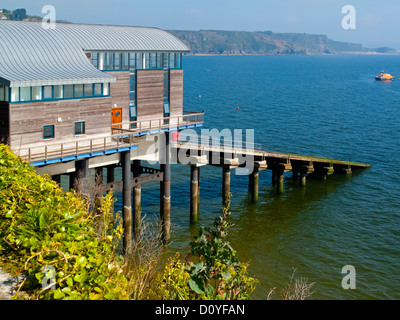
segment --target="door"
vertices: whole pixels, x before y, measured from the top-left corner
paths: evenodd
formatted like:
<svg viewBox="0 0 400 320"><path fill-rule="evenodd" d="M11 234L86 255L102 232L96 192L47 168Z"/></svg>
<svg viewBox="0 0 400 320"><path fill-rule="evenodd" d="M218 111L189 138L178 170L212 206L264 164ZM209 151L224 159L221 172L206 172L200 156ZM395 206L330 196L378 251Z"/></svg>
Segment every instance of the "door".
<svg viewBox="0 0 400 320"><path fill-rule="evenodd" d="M115 129L121 129L122 127L122 108L112 108L112 128Z"/></svg>

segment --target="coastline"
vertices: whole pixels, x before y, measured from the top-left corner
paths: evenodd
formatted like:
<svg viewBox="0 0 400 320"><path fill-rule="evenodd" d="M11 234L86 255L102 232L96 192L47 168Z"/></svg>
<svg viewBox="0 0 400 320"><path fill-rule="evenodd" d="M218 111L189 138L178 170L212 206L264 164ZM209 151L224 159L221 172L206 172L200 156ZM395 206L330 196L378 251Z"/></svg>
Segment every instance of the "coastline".
<svg viewBox="0 0 400 320"><path fill-rule="evenodd" d="M400 51L399 53L389 53L369 52L339 52L335 53L329 53L295 54L279 54L257 53L220 53L222 54L214 53L186 53L185 56L321 56L344 55L368 55L391 56L395 56L400 55Z"/></svg>

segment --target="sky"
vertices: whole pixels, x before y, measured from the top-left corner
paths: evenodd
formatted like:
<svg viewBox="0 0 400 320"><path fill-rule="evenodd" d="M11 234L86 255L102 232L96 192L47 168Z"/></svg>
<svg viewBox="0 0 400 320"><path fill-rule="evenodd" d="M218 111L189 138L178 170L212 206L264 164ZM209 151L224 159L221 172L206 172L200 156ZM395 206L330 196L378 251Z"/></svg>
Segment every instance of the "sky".
<svg viewBox="0 0 400 320"><path fill-rule="evenodd" d="M80 23L143 26L157 27L168 30L174 29L181 30L224 30L247 31L263 31L323 34L334 40L356 43L360 43L367 47L373 48L387 46L400 50L400 0L245 0L107 0L0 0L0 7L12 10L19 8L26 8L28 14L33 15L45 16L41 8L46 5L53 5L56 10L56 19ZM355 29L344 29L341 22L348 15L342 13L342 8L346 5L352 5L355 10Z"/></svg>

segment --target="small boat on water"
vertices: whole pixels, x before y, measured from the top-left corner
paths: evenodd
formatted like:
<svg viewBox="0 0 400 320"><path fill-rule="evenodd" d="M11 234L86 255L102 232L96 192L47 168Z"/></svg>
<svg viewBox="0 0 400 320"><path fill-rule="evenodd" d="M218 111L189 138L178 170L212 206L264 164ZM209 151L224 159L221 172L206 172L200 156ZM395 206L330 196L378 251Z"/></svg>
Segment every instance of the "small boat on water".
<svg viewBox="0 0 400 320"><path fill-rule="evenodd" d="M392 81L394 78L395 77L391 75L382 71L378 77L377 75L375 79L378 81Z"/></svg>

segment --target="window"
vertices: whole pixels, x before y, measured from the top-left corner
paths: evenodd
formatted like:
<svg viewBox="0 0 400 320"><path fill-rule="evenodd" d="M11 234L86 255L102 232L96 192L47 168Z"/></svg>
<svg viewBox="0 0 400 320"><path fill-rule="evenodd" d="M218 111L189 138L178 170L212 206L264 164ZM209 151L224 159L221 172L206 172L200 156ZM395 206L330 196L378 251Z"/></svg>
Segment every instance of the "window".
<svg viewBox="0 0 400 320"><path fill-rule="evenodd" d="M116 70L120 70L121 68L121 53L114 53L114 68L112 69Z"/></svg>
<svg viewBox="0 0 400 320"><path fill-rule="evenodd" d="M129 54L127 53L122 53L121 56L122 54L121 60L122 64L121 69L126 70L130 69L129 68Z"/></svg>
<svg viewBox="0 0 400 320"><path fill-rule="evenodd" d="M103 52L101 53L99 53L98 58L98 67L100 70L104 70L105 68L105 61L106 57L105 59L106 54Z"/></svg>
<svg viewBox="0 0 400 320"><path fill-rule="evenodd" d="M59 85L55 86L54 87L54 99L62 99L63 97L63 86Z"/></svg>
<svg viewBox="0 0 400 320"><path fill-rule="evenodd" d="M157 54L155 53L150 53L150 69L154 69L157 68Z"/></svg>
<svg viewBox="0 0 400 320"><path fill-rule="evenodd" d="M76 86L75 84L74 93L74 97L82 97L84 96L83 91L83 84L77 84Z"/></svg>
<svg viewBox="0 0 400 320"><path fill-rule="evenodd" d="M54 125L47 125L43 127L43 139L50 139L54 138Z"/></svg>
<svg viewBox="0 0 400 320"><path fill-rule="evenodd" d="M164 115L167 116L170 114L170 107L169 103L164 103Z"/></svg>
<svg viewBox="0 0 400 320"><path fill-rule="evenodd" d="M1 84L0 85L0 101L5 101L5 86Z"/></svg>
<svg viewBox="0 0 400 320"><path fill-rule="evenodd" d="M43 89L43 99L52 99L53 97L53 90L52 86L44 86Z"/></svg>
<svg viewBox="0 0 400 320"><path fill-rule="evenodd" d="M11 100L12 102L16 102L20 100L19 93L19 89L21 88L17 87L13 87L11 91Z"/></svg>
<svg viewBox="0 0 400 320"><path fill-rule="evenodd" d="M94 96L101 96L102 94L102 84L94 84Z"/></svg>
<svg viewBox="0 0 400 320"><path fill-rule="evenodd" d="M31 98L31 87L21 87L20 90L20 101L29 101L33 100Z"/></svg>
<svg viewBox="0 0 400 320"><path fill-rule="evenodd" d="M64 98L73 98L74 96L74 90L73 85L64 85Z"/></svg>
<svg viewBox="0 0 400 320"><path fill-rule="evenodd" d="M105 53L106 59L106 63L105 70L113 70L114 66L114 57L113 53Z"/></svg>
<svg viewBox="0 0 400 320"><path fill-rule="evenodd" d="M144 69L143 61L144 57L143 59L144 54L142 53L137 53L136 56L136 69Z"/></svg>
<svg viewBox="0 0 400 320"><path fill-rule="evenodd" d="M85 97L89 97L93 96L93 84L85 84L84 87L84 95Z"/></svg>
<svg viewBox="0 0 400 320"><path fill-rule="evenodd" d="M85 134L85 122L76 122L75 125L75 135L80 135Z"/></svg>
<svg viewBox="0 0 400 320"><path fill-rule="evenodd" d="M93 65L94 66L97 68L98 68L98 55L100 55L96 52L95 52L91 54L91 62Z"/></svg>
<svg viewBox="0 0 400 320"><path fill-rule="evenodd" d="M108 96L110 93L110 85L109 83L105 83L104 85L103 83L103 94L104 96Z"/></svg>
<svg viewBox="0 0 400 320"><path fill-rule="evenodd" d="M163 62L162 68L166 69L168 68L168 64L169 60L168 53L163 53L162 56L162 64Z"/></svg>
<svg viewBox="0 0 400 320"><path fill-rule="evenodd" d="M175 62L175 53L170 53L169 56L169 68L174 68L176 67Z"/></svg>
<svg viewBox="0 0 400 320"><path fill-rule="evenodd" d="M36 87L32 87L32 100L42 100L42 87L40 86L34 86Z"/></svg>

